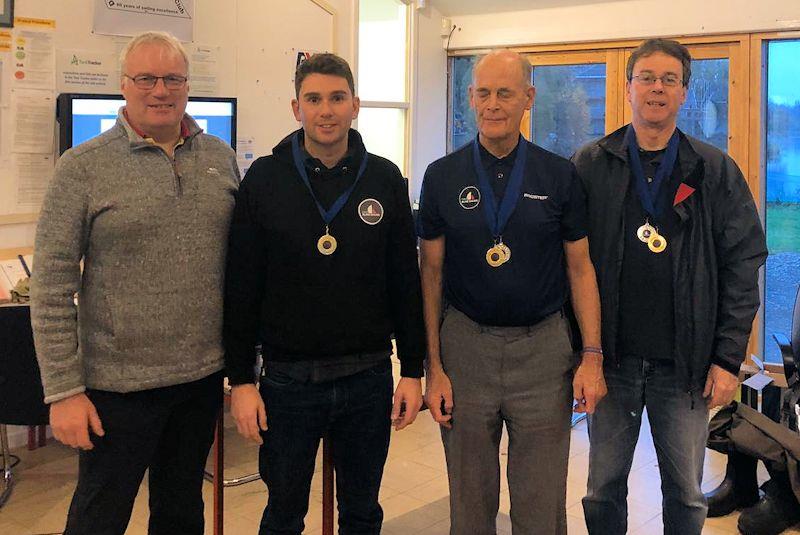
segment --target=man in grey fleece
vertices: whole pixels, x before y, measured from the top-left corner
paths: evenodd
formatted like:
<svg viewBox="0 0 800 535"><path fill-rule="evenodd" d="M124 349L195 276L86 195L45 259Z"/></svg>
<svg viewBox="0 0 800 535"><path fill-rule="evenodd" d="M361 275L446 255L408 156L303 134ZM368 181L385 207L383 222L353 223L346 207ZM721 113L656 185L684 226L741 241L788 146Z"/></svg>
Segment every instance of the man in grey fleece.
<svg viewBox="0 0 800 535"><path fill-rule="evenodd" d="M188 98L188 56L177 39L165 33L149 32L133 38L121 55L121 88L126 101L113 128L95 138L66 152L61 158L41 211L35 244L36 264L32 286L32 323L53 435L64 444L80 449L78 484L70 507L65 534L124 534L145 469L149 469L150 535L203 534L202 476L222 398L222 297L227 237L239 177L234 152L222 140L205 134L185 111ZM80 304L76 309L73 297L77 292Z"/></svg>

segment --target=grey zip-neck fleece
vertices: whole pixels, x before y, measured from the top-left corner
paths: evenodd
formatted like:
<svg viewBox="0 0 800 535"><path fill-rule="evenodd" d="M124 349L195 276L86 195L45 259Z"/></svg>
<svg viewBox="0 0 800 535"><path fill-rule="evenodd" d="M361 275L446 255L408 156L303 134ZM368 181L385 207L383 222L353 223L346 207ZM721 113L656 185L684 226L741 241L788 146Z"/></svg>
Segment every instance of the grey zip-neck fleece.
<svg viewBox="0 0 800 535"><path fill-rule="evenodd" d="M91 388L119 392L137 391L194 381L222 369L222 299L228 230L239 178L234 151L220 139L203 133L188 114L183 118L190 131L171 159L162 149L143 139L130 127L120 110L116 125L103 134L64 153L56 165L55 174L42 207L35 240L35 268L32 275L31 313L36 351L48 404ZM76 307L73 298L77 292L81 306Z"/></svg>

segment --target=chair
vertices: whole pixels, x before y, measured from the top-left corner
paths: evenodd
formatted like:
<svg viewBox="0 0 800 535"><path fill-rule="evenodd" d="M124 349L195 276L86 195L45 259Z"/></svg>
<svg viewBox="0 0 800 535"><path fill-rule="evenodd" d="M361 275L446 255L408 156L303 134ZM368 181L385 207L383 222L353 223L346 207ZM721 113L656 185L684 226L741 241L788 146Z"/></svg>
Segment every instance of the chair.
<svg viewBox="0 0 800 535"><path fill-rule="evenodd" d="M0 496L0 508L8 500L13 489L14 481L6 425L44 425L48 423L48 407L44 403L40 372L35 356L30 320L30 310L28 306L18 305L16 306L0 306L0 441L2 449L3 479L4 486Z"/></svg>
<svg viewBox="0 0 800 535"><path fill-rule="evenodd" d="M784 334L773 333L773 338L779 346L782 357L785 376L788 388L783 400L780 421L796 432L800 427L800 369L800 324L800 287L798 287L794 305L791 328L789 338Z"/></svg>
<svg viewBox="0 0 800 535"><path fill-rule="evenodd" d="M773 333L773 337L780 349L784 366L784 371L787 381L787 383L790 388L800 380L800 375L797 368L800 364L800 286L798 288L793 311L790 338L781 333Z"/></svg>

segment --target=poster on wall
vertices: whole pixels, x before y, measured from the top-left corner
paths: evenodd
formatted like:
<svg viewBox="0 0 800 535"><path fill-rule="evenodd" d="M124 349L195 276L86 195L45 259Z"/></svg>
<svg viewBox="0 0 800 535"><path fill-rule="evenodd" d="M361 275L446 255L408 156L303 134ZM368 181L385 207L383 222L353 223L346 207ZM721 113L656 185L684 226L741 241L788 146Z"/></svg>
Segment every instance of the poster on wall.
<svg viewBox="0 0 800 535"><path fill-rule="evenodd" d="M54 38L52 30L32 30L17 30L14 35L12 44L13 78L17 87L22 87L42 89L52 89L54 85L54 64L55 55Z"/></svg>
<svg viewBox="0 0 800 535"><path fill-rule="evenodd" d="M55 98L52 91L15 89L13 96L13 103L12 107L14 119L13 124L13 137L12 152L19 153L39 153L52 154L54 148L55 110Z"/></svg>
<svg viewBox="0 0 800 535"><path fill-rule="evenodd" d="M57 63L56 84L59 92L94 93L115 93L119 91L119 70L115 54L94 51L62 49L57 52Z"/></svg>
<svg viewBox="0 0 800 535"><path fill-rule="evenodd" d="M16 187L16 212L34 211L38 210L46 193L50 181L54 173L54 157L52 153L48 154L41 153L33 154L15 154L13 167L15 176L17 180Z"/></svg>
<svg viewBox="0 0 800 535"><path fill-rule="evenodd" d="M159 30L169 32L182 41L188 42L193 40L193 30L194 0L95 0L94 19L93 31L98 34L132 36L144 31Z"/></svg>
<svg viewBox="0 0 800 535"><path fill-rule="evenodd" d="M219 89L219 47L211 46L191 45L186 48L190 58L190 66L189 79L190 95L218 95Z"/></svg>

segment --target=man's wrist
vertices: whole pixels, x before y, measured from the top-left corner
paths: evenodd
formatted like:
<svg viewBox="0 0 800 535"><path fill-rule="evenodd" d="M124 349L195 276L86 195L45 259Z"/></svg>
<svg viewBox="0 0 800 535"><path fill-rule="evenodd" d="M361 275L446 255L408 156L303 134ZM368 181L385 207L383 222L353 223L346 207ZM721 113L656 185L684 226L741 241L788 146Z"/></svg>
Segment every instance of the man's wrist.
<svg viewBox="0 0 800 535"><path fill-rule="evenodd" d="M431 360L430 358L425 360L425 367L426 375L435 375L440 373L444 373L443 367L440 359Z"/></svg>

